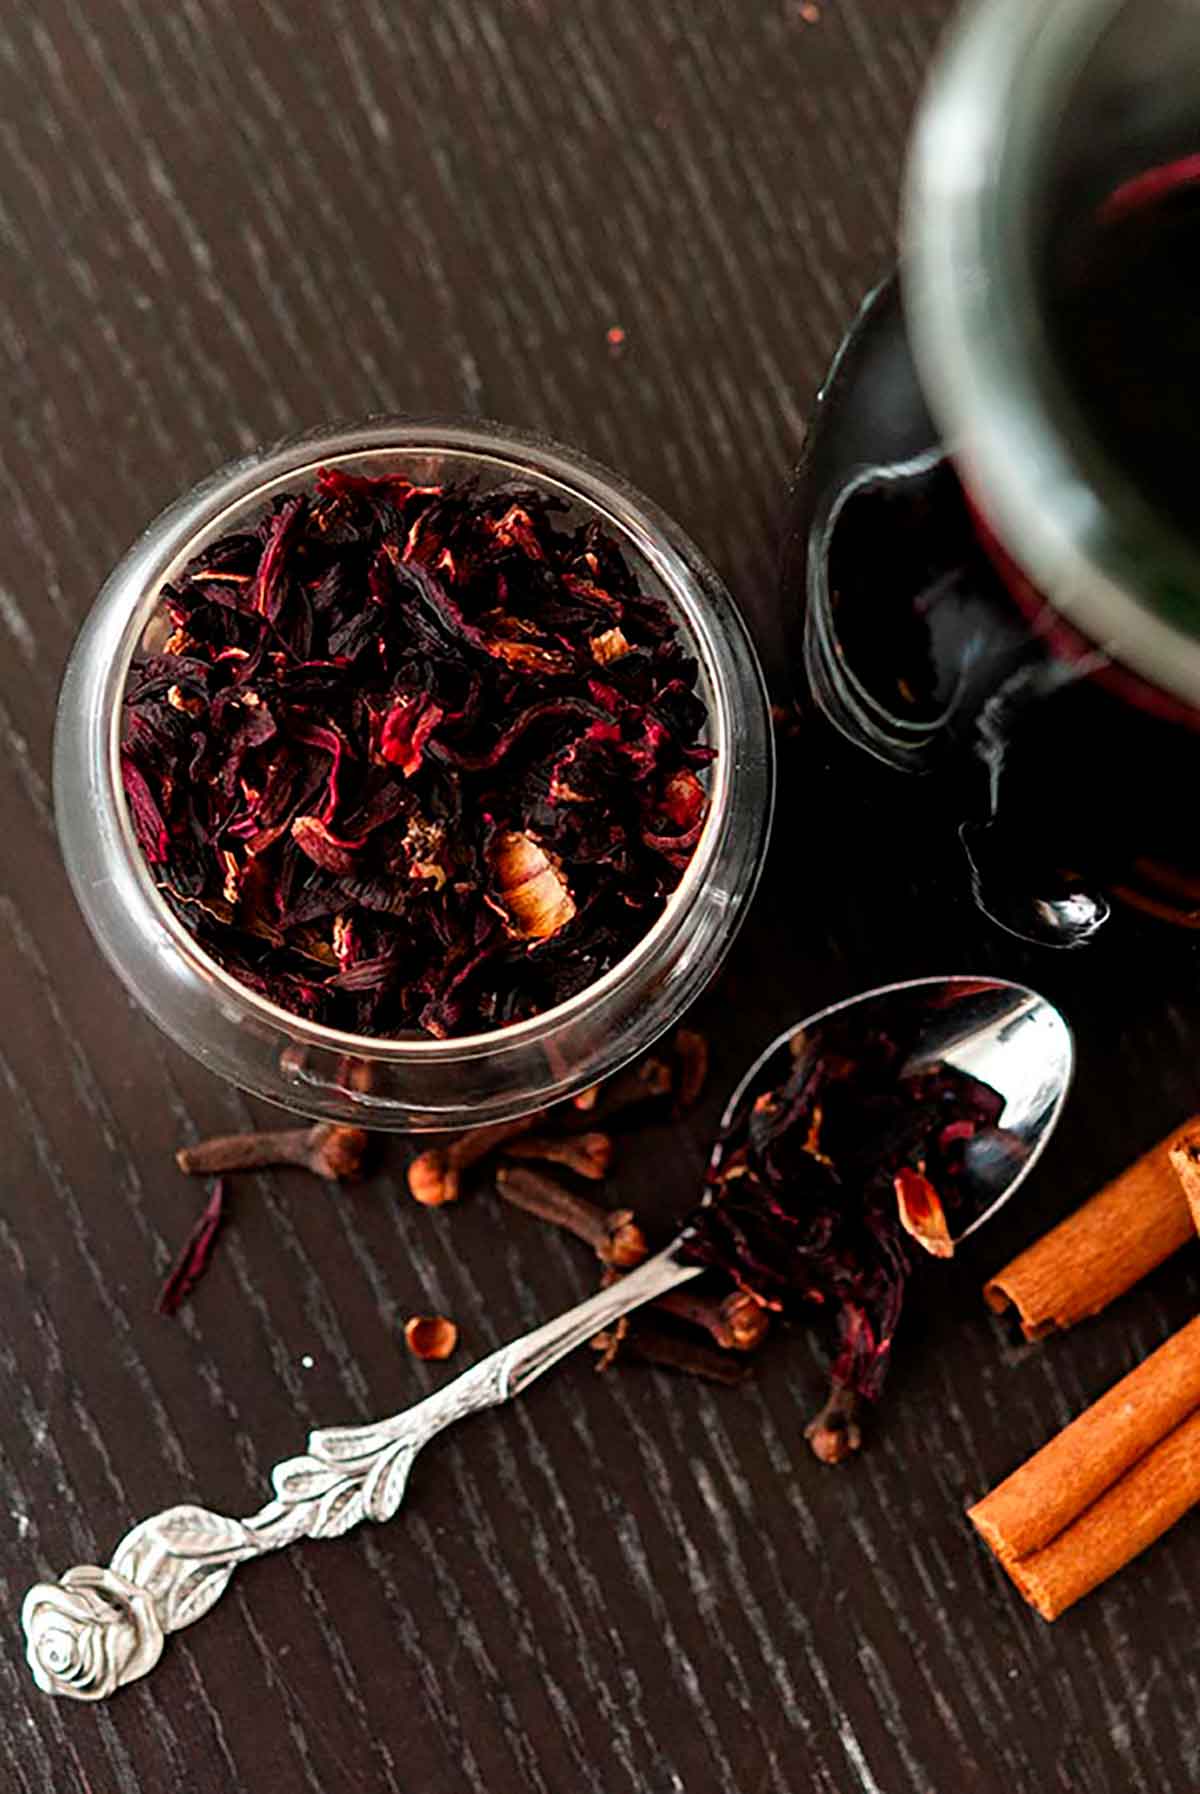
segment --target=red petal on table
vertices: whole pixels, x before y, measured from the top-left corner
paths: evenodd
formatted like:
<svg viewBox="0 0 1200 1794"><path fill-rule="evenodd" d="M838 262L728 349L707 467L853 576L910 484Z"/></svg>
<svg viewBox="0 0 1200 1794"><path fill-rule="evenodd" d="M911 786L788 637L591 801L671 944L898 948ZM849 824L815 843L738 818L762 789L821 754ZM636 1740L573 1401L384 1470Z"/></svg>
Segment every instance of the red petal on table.
<svg viewBox="0 0 1200 1794"><path fill-rule="evenodd" d="M209 1200L200 1219L189 1238L174 1268L162 1288L157 1303L158 1313L173 1315L187 1298L208 1267L217 1235L225 1215L227 1188L227 1179L223 1176L215 1179Z"/></svg>

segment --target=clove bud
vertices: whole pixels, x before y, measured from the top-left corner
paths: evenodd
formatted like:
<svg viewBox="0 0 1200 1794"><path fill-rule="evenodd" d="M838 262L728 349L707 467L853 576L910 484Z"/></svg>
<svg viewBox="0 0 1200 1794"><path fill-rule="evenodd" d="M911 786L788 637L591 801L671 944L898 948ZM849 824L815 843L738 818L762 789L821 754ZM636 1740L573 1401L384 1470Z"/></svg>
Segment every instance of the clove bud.
<svg viewBox="0 0 1200 1794"><path fill-rule="evenodd" d="M748 1293L737 1288L720 1298L696 1290L691 1285L666 1292L653 1299L648 1306L670 1314L708 1333L716 1345L726 1351L750 1352L757 1349L765 1340L770 1324L768 1311ZM608 1287L620 1280L620 1273L610 1269L603 1276L600 1287Z"/></svg>
<svg viewBox="0 0 1200 1794"><path fill-rule="evenodd" d="M607 1210L573 1193L549 1177L525 1166L504 1167L497 1173L496 1186L501 1197L514 1206L571 1232L591 1246L603 1263L623 1269L630 1269L645 1258L648 1247L631 1209Z"/></svg>
<svg viewBox="0 0 1200 1794"><path fill-rule="evenodd" d="M821 1462L831 1465L839 1464L859 1450L862 1440L859 1418L863 1400L855 1390L846 1385L836 1385L821 1409L805 1429L805 1436L814 1454Z"/></svg>
<svg viewBox="0 0 1200 1794"><path fill-rule="evenodd" d="M746 1352L756 1350L763 1342L770 1327L768 1311L743 1290L735 1290L719 1299L694 1292L685 1287L667 1292L655 1300L655 1306L707 1331L719 1348L729 1351Z"/></svg>
<svg viewBox="0 0 1200 1794"><path fill-rule="evenodd" d="M426 1206L439 1206L459 1198L461 1174L495 1150L531 1130L540 1117L535 1114L506 1121L482 1125L454 1136L443 1145L428 1148L416 1157L408 1167L407 1180L410 1193L416 1201Z"/></svg>
<svg viewBox="0 0 1200 1794"><path fill-rule="evenodd" d="M588 1087L573 1099L573 1108L598 1120L604 1120L660 1100L671 1094L674 1081L669 1063L655 1054L651 1054L624 1068L600 1084Z"/></svg>
<svg viewBox="0 0 1200 1794"><path fill-rule="evenodd" d="M504 1154L507 1158L541 1161L560 1165L589 1180L600 1180L607 1174L612 1158L612 1142L609 1135L599 1132L589 1132L581 1134L556 1136L537 1134L527 1134L505 1145Z"/></svg>
<svg viewBox="0 0 1200 1794"><path fill-rule="evenodd" d="M709 1060L707 1037L695 1030L680 1027L675 1033L672 1044L677 1064L676 1071L674 1112L677 1117L692 1109L701 1094L707 1079Z"/></svg>
<svg viewBox="0 0 1200 1794"><path fill-rule="evenodd" d="M360 1175L370 1138L364 1129L320 1122L310 1127L284 1130L256 1130L238 1134L214 1137L177 1150L176 1163L185 1173L209 1175L287 1165L298 1166L328 1180L351 1181Z"/></svg>
<svg viewBox="0 0 1200 1794"><path fill-rule="evenodd" d="M751 1366L702 1342L668 1333L639 1322L635 1325L603 1331L594 1336L590 1343L601 1356L597 1368L604 1370L619 1358L632 1358L730 1386L740 1385L751 1373Z"/></svg>

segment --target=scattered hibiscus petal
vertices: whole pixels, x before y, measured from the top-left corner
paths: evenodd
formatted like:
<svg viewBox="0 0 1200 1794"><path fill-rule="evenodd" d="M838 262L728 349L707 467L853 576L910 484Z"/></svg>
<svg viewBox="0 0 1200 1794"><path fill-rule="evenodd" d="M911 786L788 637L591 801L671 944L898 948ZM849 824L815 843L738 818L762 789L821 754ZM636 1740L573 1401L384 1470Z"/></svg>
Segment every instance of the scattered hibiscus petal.
<svg viewBox="0 0 1200 1794"><path fill-rule="evenodd" d="M613 626L591 638L589 645L592 656L598 664L603 665L622 657L630 652L630 645L619 627Z"/></svg>
<svg viewBox="0 0 1200 1794"><path fill-rule="evenodd" d="M159 1295L157 1306L160 1314L173 1315L188 1297L208 1267L219 1230L225 1217L227 1190L227 1178L217 1177L214 1181L209 1200Z"/></svg>

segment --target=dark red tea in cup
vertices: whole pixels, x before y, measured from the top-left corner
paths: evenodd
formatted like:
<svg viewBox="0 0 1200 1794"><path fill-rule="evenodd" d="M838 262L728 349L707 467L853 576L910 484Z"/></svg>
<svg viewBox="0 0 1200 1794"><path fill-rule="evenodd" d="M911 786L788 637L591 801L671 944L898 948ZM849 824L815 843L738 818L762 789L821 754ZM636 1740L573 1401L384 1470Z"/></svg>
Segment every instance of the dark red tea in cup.
<svg viewBox="0 0 1200 1794"><path fill-rule="evenodd" d="M894 284L874 295L839 358L818 409L785 577L789 603L803 605L801 649L809 692L838 730L891 768L930 779L962 841L974 893L983 909L1011 932L1054 945L1078 945L1121 910L1200 929L1200 847L1189 825L1190 796L1200 775L1200 708L1145 674L1047 598L1023 569L1010 530L1003 541L989 520L987 493L972 490L926 411L913 372L900 296ZM1046 230L1040 251L1038 331L1056 423L1113 504L1152 522L1145 539L1177 537L1182 565L1197 551L1197 583L1158 579L1152 599L1182 629L1200 622L1200 313L1200 158L1186 156L1121 181Z"/></svg>

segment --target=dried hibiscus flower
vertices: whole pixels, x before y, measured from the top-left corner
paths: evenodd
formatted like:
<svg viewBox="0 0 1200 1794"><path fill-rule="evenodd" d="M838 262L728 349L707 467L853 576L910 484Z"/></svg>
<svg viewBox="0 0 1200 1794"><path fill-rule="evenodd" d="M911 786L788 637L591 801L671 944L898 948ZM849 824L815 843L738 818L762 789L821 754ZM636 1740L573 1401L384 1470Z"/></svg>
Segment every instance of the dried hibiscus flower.
<svg viewBox="0 0 1200 1794"><path fill-rule="evenodd" d="M878 1398L884 1382L911 1268L909 1239L937 1258L952 1254L951 1216L967 1225L964 1169L985 1156L1016 1147L998 1126L1004 1100L989 1085L942 1061L909 1070L905 1046L881 1036L852 1061L829 1049L814 1057L797 1040L795 1052L779 1054L740 1103L715 1158L704 1202L691 1218L690 1255L730 1272L739 1286L767 1308L793 1313L824 1312L836 1331L830 1401L809 1432L815 1453L834 1463L858 1446L858 1403Z"/></svg>
<svg viewBox="0 0 1200 1794"><path fill-rule="evenodd" d="M324 468L312 493L278 497L258 528L228 535L204 550L162 594L165 628L130 672L124 708L121 767L134 831L160 891L207 951L248 986L307 1018L368 1035L453 1035L515 1022L574 995L612 968L656 921L698 842L707 813L705 711L696 674L665 601L638 588L615 542L596 526L561 527L554 504L529 491L415 486L396 475L373 479Z"/></svg>
<svg viewBox="0 0 1200 1794"><path fill-rule="evenodd" d="M186 1242L159 1294L158 1311L165 1315L174 1315L189 1296L208 1268L219 1232L226 1216L228 1183L224 1176L217 1176L212 1185L209 1200Z"/></svg>

